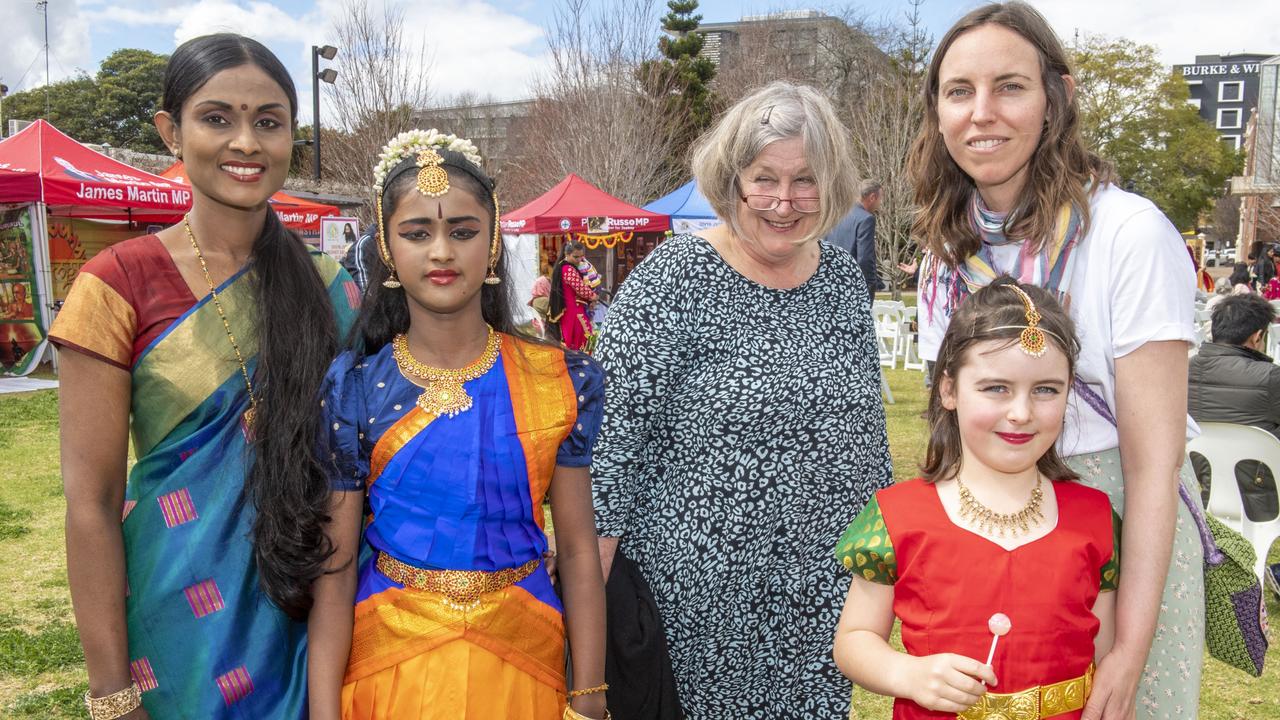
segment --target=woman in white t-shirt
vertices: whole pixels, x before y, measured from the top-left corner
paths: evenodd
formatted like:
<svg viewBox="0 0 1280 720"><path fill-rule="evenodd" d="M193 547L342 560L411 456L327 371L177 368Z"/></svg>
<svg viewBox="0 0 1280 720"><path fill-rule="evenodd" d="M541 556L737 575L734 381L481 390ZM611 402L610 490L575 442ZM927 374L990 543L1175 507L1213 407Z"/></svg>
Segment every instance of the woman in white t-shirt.
<svg viewBox="0 0 1280 720"><path fill-rule="evenodd" d="M920 272L920 353L933 360L952 312L969 293L1005 273L1058 294L1076 322L1082 349L1059 450L1085 482L1107 492L1117 513L1139 521L1124 523L1115 646L1100 663L1084 719L1141 718L1193 718L1197 710L1203 640L1202 553L1189 511L1179 503L1178 481L1196 487L1185 461L1185 440L1199 431L1186 413L1188 344L1194 340L1193 313L1195 278L1179 233L1150 201L1112 185L1109 167L1085 148L1080 135L1074 82L1062 45L1042 16L1025 3L985 5L962 18L942 39L927 74L925 120L911 152L909 165L920 210L914 230L928 248ZM1018 508L993 507L995 512L1016 512Z"/></svg>

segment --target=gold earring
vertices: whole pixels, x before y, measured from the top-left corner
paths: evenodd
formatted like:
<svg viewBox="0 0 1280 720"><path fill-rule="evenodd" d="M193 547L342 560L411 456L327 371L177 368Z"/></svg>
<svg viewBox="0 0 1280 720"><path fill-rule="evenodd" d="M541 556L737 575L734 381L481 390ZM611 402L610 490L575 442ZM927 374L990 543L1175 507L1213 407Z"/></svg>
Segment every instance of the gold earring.
<svg viewBox="0 0 1280 720"><path fill-rule="evenodd" d="M172 152L176 159L182 160L182 152L180 146L176 146Z"/></svg>
<svg viewBox="0 0 1280 720"><path fill-rule="evenodd" d="M382 282L382 287L390 289L394 289L402 287L402 285L396 277L394 270L393 269L390 277Z"/></svg>
<svg viewBox="0 0 1280 720"><path fill-rule="evenodd" d="M495 193L491 196L494 204L494 221L493 234L491 242L489 262L488 267L488 273L483 282L488 285L497 285L502 282L501 278L496 275L496 266L501 254L501 241L498 200Z"/></svg>

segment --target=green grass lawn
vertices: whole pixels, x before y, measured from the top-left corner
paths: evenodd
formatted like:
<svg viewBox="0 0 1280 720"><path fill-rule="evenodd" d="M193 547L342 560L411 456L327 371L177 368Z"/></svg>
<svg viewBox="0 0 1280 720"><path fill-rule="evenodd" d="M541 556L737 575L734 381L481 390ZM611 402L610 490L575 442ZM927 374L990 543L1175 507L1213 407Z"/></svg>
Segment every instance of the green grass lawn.
<svg viewBox="0 0 1280 720"><path fill-rule="evenodd" d="M62 524L64 508L59 471L56 390L0 397L0 538L0 552L7 560L0 565L0 718L32 718L55 720L85 717L80 698L86 687L82 656L74 626L66 580ZM1256 680L1206 657L1200 717L1209 720L1280 720L1280 656L1272 651L1265 676ZM897 404L887 406L890 442L897 480L913 477L925 444L925 423L919 418L926 401L920 372L893 370L887 373ZM888 718L890 701L856 690L853 718ZM1280 607L1269 594L1268 611L1272 618L1280 617ZM1280 561L1280 543L1271 552L1271 562ZM1280 635L1273 627L1270 637L1274 647Z"/></svg>

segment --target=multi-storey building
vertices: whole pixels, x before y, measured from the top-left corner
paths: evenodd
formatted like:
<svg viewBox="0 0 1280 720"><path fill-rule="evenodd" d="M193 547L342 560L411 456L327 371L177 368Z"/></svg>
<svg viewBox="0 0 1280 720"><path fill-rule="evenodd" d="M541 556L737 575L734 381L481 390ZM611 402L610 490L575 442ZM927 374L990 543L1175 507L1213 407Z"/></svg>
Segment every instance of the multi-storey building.
<svg viewBox="0 0 1280 720"><path fill-rule="evenodd" d="M1194 64L1174 65L1174 70L1184 78L1189 87L1191 103L1198 108L1201 117L1213 125L1224 142L1235 148L1240 148L1251 115L1258 103L1259 71L1262 61L1272 56L1265 54L1237 54L1233 55L1196 55Z"/></svg>

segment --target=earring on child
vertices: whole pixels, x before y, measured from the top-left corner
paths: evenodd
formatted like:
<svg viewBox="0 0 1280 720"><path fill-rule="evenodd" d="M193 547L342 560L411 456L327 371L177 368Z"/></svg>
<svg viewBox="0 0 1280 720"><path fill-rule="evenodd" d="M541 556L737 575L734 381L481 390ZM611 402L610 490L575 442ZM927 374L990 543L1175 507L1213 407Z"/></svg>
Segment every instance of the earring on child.
<svg viewBox="0 0 1280 720"><path fill-rule="evenodd" d="M500 213L496 193L493 193L492 198L494 206L494 223L488 262L488 273L483 282L488 285L498 285L503 281L496 273L496 267L501 255Z"/></svg>
<svg viewBox="0 0 1280 720"><path fill-rule="evenodd" d="M384 264L389 269L389 277L381 283L384 288L393 289L402 287L397 277L395 266L390 254L389 247L386 240L383 219L381 191L379 192L376 202L376 211L378 223L378 234L377 241L379 254Z"/></svg>

